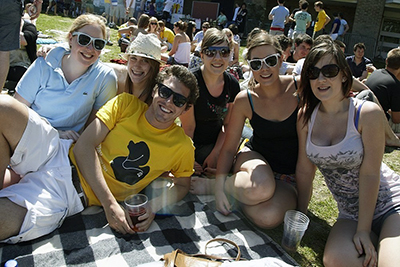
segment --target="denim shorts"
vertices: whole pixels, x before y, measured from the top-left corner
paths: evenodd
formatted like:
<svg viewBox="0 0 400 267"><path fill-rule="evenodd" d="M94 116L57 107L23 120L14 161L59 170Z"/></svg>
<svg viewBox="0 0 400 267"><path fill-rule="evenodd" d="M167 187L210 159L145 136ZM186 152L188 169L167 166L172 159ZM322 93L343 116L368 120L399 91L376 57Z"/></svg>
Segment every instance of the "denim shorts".
<svg viewBox="0 0 400 267"><path fill-rule="evenodd" d="M378 235L379 236L381 230L385 220L391 215L396 213L400 214L400 205L397 205L388 210L386 213L377 218L372 221L372 231Z"/></svg>
<svg viewBox="0 0 400 267"><path fill-rule="evenodd" d="M8 51L15 50L20 48L20 26L22 14L22 5L21 0L2 0L0 3L0 51Z"/></svg>

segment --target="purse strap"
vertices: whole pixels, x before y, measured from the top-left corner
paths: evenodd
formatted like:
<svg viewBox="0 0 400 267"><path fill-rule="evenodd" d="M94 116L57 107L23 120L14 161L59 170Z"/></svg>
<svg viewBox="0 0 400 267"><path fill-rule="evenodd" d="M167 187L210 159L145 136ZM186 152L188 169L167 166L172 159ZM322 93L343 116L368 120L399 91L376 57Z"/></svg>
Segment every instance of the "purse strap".
<svg viewBox="0 0 400 267"><path fill-rule="evenodd" d="M228 243L236 247L238 253L235 259L235 261L239 261L241 258L241 251L238 245L234 242L230 240L223 238L215 238L208 241L205 246L205 255L212 257L215 257L216 259L220 258L215 256L209 255L207 253L207 247L210 243L215 242L223 242Z"/></svg>

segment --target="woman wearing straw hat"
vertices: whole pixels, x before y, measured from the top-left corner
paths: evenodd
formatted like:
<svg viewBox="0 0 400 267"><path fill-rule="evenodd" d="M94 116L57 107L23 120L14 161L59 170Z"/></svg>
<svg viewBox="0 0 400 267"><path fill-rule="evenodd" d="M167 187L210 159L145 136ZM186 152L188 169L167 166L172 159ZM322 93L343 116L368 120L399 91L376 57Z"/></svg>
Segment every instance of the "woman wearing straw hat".
<svg viewBox="0 0 400 267"><path fill-rule="evenodd" d="M110 64L114 69L118 77L118 90L117 94L124 92L130 93L134 95L144 102L150 104L152 100L151 92L155 85L155 78L158 74L161 61L161 47L160 42L156 36L152 34L144 34L140 33L129 46L123 56L128 62L127 66L115 64Z"/></svg>

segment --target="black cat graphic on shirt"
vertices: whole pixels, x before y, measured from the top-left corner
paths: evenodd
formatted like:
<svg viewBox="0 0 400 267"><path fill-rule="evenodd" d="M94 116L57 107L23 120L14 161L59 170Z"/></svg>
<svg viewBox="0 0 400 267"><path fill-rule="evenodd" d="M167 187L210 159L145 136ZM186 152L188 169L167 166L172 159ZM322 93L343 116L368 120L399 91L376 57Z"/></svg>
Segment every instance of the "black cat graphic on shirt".
<svg viewBox="0 0 400 267"><path fill-rule="evenodd" d="M148 161L150 156L150 152L148 147L146 143L142 141L135 143L132 141L130 141L128 146L129 154L125 157L117 157L111 162L111 166L114 172L116 179L122 182L132 185L136 183L140 180L144 178L150 171L150 167L145 165Z"/></svg>

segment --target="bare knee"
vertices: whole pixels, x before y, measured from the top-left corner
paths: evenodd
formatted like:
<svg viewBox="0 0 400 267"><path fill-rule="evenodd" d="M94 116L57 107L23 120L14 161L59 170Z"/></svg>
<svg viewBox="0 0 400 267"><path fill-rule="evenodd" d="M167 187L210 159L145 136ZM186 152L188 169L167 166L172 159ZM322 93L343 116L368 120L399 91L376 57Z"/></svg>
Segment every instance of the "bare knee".
<svg viewBox="0 0 400 267"><path fill-rule="evenodd" d="M256 177L258 176L253 174L251 178L250 179L252 182L251 186L244 188L242 192L244 201L242 202L248 205L254 205L267 201L273 197L275 192L276 186L275 182L270 182L265 179L265 177Z"/></svg>
<svg viewBox="0 0 400 267"><path fill-rule="evenodd" d="M12 202L7 198L0 198L0 226L1 224L0 231L0 240L6 239L10 237L18 235L27 212L26 208L20 206ZM3 216L6 214L11 216Z"/></svg>
<svg viewBox="0 0 400 267"><path fill-rule="evenodd" d="M243 208L244 211L247 217L255 224L259 227L263 229L271 229L275 228L280 225L283 221L285 212L285 210L282 210L269 206L265 203L258 205L260 206L256 208L247 206Z"/></svg>
<svg viewBox="0 0 400 267"><path fill-rule="evenodd" d="M349 255L346 251L342 250L338 251L330 251L325 250L324 252L323 259L323 265L326 267L332 267L353 266L361 266L361 264L354 262L354 255Z"/></svg>

